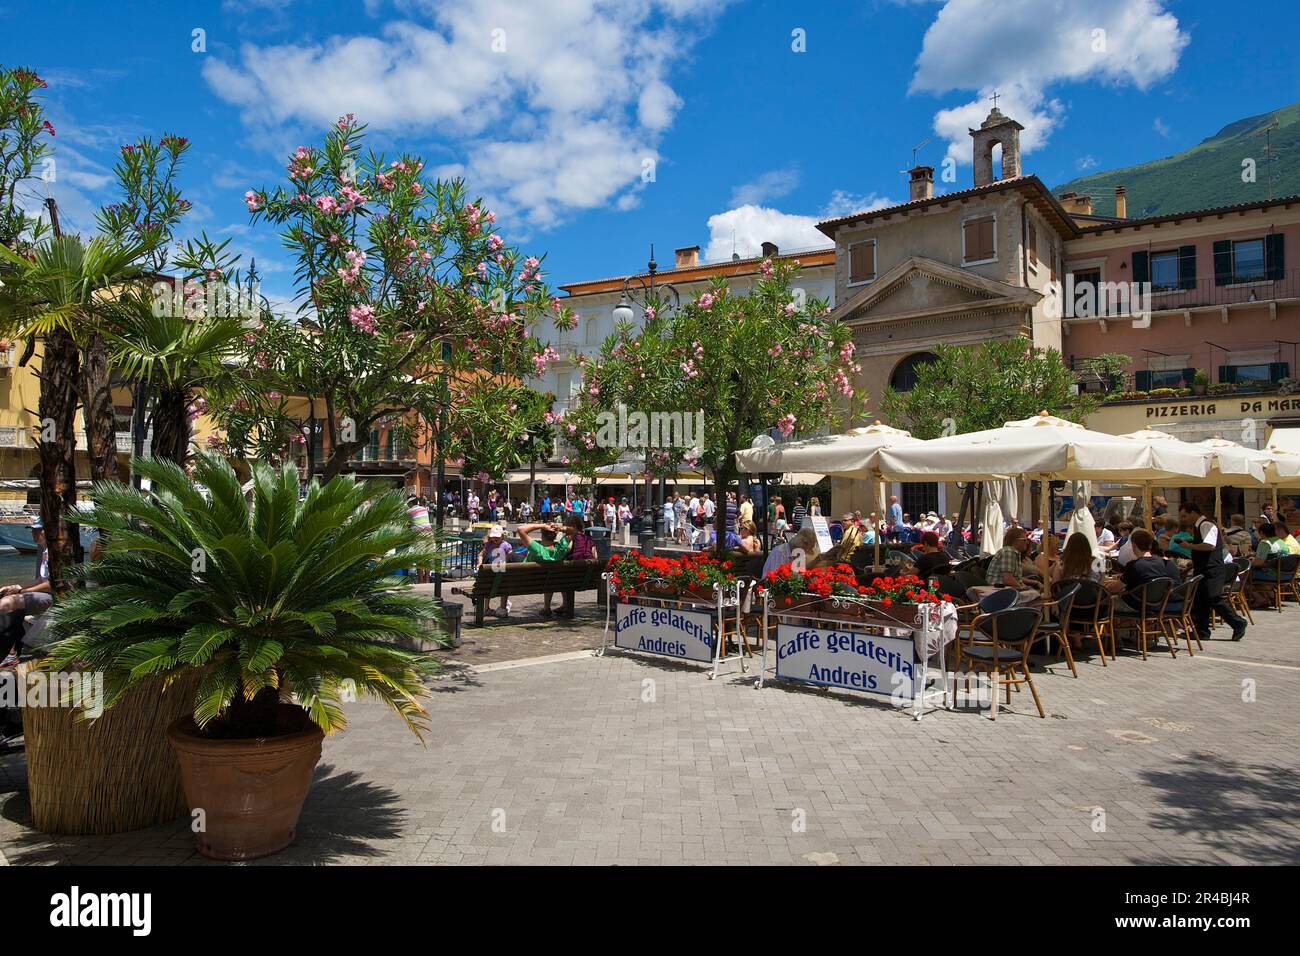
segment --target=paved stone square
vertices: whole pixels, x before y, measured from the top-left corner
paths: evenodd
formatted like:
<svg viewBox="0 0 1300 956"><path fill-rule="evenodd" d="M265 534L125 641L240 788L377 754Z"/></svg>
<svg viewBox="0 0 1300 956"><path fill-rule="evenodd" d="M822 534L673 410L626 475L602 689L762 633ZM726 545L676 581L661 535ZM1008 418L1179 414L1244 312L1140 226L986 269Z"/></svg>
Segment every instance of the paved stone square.
<svg viewBox="0 0 1300 956"><path fill-rule="evenodd" d="M1216 639L1194 658L1125 655L1104 670L1096 657L1082 660L1077 681L1062 663L1034 675L1050 717L1039 719L1025 691L993 722L973 712L932 713L919 723L873 698L773 683L758 691L735 669L713 682L696 666L622 653L452 667L432 684L430 708L436 729L424 747L376 703L351 704L349 730L329 740L293 847L260 863L723 864L1009 864L1300 863L1300 799L1296 730L1300 713L1300 609L1256 613L1257 624L1241 644ZM29 830L21 752L0 757L0 844L8 863L207 863L191 849L185 821L116 837L53 837ZM564 643L565 623L548 623L536 633Z"/></svg>

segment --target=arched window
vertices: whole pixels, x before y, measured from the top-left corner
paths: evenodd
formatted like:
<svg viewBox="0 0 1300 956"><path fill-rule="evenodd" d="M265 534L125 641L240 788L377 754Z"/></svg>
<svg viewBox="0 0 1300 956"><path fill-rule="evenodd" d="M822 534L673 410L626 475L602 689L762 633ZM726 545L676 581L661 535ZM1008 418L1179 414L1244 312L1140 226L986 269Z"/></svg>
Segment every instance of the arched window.
<svg viewBox="0 0 1300 956"><path fill-rule="evenodd" d="M890 379L890 385L896 392L908 392L916 386L918 368L935 360L936 356L932 353L926 352L919 352L911 355L902 360L895 368Z"/></svg>

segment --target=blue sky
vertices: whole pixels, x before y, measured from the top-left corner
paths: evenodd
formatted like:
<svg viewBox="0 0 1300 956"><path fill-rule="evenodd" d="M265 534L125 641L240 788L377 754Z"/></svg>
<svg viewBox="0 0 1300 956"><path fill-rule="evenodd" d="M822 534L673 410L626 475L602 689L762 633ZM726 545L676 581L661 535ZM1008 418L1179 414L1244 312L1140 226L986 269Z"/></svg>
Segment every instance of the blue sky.
<svg viewBox="0 0 1300 956"><path fill-rule="evenodd" d="M118 147L138 136L176 133L194 141L182 182L195 207L184 229L226 237L264 273L264 290L279 299L292 296L291 262L268 227L249 228L243 192L282 181L287 154L300 142L315 142L324 123L348 111L371 123L374 142L423 154L429 169L462 176L498 210L507 239L547 259L547 276L554 284L639 270L653 241L661 265L671 263L673 247L700 244L712 256L752 254L765 238L790 248L814 243L816 219L904 199L913 146L927 139L918 160L939 167L948 154L956 159L956 183L936 183L941 192L971 184L965 129L988 112L987 94L997 88L1002 109L1026 125L1024 168L1054 185L1087 171L1124 166L1179 152L1234 120L1300 100L1300 72L1282 30L1295 20L1291 2L1262 0L1241 17L1240 6L1207 0L950 0L946 3L911 0L483 0L315 3L304 0L229 0L213 3L91 4L3 0L0 10L0 64L32 66L47 78L58 168L53 190L72 228L88 228L96 207L112 199L111 169Z"/></svg>

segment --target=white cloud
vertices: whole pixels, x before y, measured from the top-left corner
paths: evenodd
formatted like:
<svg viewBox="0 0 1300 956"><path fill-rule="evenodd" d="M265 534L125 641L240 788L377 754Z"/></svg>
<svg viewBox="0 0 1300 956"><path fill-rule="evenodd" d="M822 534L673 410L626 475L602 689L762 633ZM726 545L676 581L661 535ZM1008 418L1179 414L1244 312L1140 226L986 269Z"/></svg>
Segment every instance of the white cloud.
<svg viewBox="0 0 1300 956"><path fill-rule="evenodd" d="M1174 15L1163 8L1163 0L1091 0L1086 5L1063 0L1001 0L993 10L987 0L948 0L927 30L910 89L914 92L945 93L954 90L977 89L980 97L964 105L938 112L933 128L949 142L948 155L962 162L970 162L968 129L979 125L990 109L988 98L995 89L1002 97L998 107L1027 127L1022 135L1022 152L1029 152L1045 143L1064 115L1064 106L1046 91L1055 83L1093 81L1146 89L1173 74L1189 38Z"/></svg>
<svg viewBox="0 0 1300 956"><path fill-rule="evenodd" d="M1076 160L1076 165L1077 169L1084 171L1092 169L1098 165L1096 159L1090 153Z"/></svg>
<svg viewBox="0 0 1300 956"><path fill-rule="evenodd" d="M780 198L790 193L800 184L800 174L794 166L782 169L770 170L750 181L734 188L728 204L734 207L743 205L760 204L767 200Z"/></svg>
<svg viewBox="0 0 1300 956"><path fill-rule="evenodd" d="M1170 134L1170 128L1164 123L1160 117L1156 117L1153 122L1153 128L1155 132L1163 138L1168 138Z"/></svg>
<svg viewBox="0 0 1300 956"><path fill-rule="evenodd" d="M684 102L670 84L671 69L705 33L711 16L730 0L566 0L541 5L530 0L470 0L452 5L428 1L403 5L412 19L387 22L377 35L335 36L317 43L243 47L234 62L211 55L203 69L205 79L219 96L239 106L255 135L271 140L274 131L290 128L308 134L350 111L377 131L410 138L434 136L457 157L442 165L464 169L472 191L485 194L504 216L523 215L531 226L549 227L576 209L635 204L646 162L658 162L658 142Z"/></svg>
<svg viewBox="0 0 1300 956"><path fill-rule="evenodd" d="M818 215L793 214L752 203L739 206L709 217L710 240L704 254L705 260L714 261L728 259L735 252L743 258L759 255L763 241L775 243L782 250L829 248L831 241L816 229L816 224L825 219L897 204L895 200L874 195L856 196L837 190Z"/></svg>

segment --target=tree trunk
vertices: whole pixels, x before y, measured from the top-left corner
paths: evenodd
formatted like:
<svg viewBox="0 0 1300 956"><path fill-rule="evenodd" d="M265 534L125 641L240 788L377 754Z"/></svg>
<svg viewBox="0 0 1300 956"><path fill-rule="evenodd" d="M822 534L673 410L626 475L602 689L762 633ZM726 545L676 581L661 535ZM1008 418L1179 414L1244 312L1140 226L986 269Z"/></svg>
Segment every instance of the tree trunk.
<svg viewBox="0 0 1300 956"><path fill-rule="evenodd" d="M322 468L321 483L326 484L335 477L341 474L345 465L355 451L362 447L363 442L354 441L340 443L331 447L330 452Z"/></svg>
<svg viewBox="0 0 1300 956"><path fill-rule="evenodd" d="M725 463L723 467L715 472L715 507L714 524L716 541L715 550L717 555L722 556L726 550L727 517L726 494L731 483L739 476L734 464L734 458L730 452L724 458ZM739 494L737 500L737 514L739 514Z"/></svg>
<svg viewBox="0 0 1300 956"><path fill-rule="evenodd" d="M132 391L133 399L132 428L132 458L142 457L148 432L147 425L147 414L148 392L145 382L137 382ZM141 476L133 473L132 478L132 484L138 490L141 486Z"/></svg>
<svg viewBox="0 0 1300 956"><path fill-rule="evenodd" d="M189 457L190 427L188 416L190 396L188 391L169 390L159 393L156 399L153 414L153 442L150 450L154 457L169 460L183 467Z"/></svg>
<svg viewBox="0 0 1300 956"><path fill-rule="evenodd" d="M40 381L41 387L38 403L41 506L41 517L49 555L49 573L52 587L56 593L64 589L66 571L82 559L78 525L65 522L65 516L76 516L75 418L78 371L78 348L67 330L56 328L45 337Z"/></svg>
<svg viewBox="0 0 1300 956"><path fill-rule="evenodd" d="M84 383L84 417L86 426L90 476L93 481L122 481L116 446L116 419L112 398L109 344L97 332L91 336L84 353L82 372Z"/></svg>

